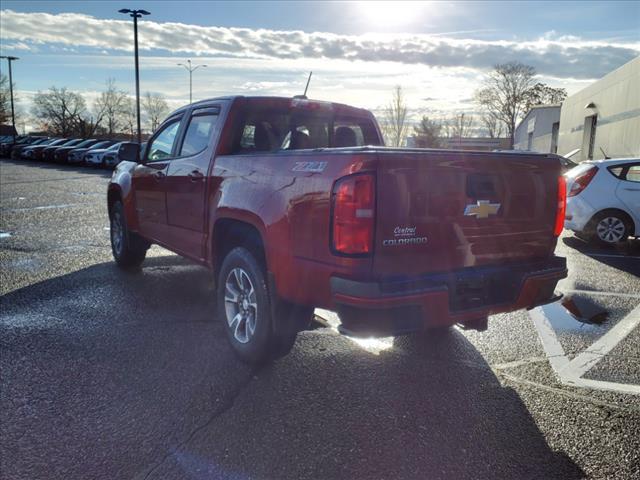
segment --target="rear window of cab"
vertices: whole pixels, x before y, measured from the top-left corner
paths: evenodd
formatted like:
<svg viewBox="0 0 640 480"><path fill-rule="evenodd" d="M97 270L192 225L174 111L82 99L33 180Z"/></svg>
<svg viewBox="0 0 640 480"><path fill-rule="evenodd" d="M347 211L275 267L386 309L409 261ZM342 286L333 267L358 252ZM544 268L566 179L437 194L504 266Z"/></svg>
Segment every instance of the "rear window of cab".
<svg viewBox="0 0 640 480"><path fill-rule="evenodd" d="M355 147L367 145L381 145L381 141L372 118L335 114L331 108L277 108L253 107L249 104L244 106L240 116L240 121L236 129L237 138L235 142L234 153L239 154L286 151L336 147Z"/></svg>

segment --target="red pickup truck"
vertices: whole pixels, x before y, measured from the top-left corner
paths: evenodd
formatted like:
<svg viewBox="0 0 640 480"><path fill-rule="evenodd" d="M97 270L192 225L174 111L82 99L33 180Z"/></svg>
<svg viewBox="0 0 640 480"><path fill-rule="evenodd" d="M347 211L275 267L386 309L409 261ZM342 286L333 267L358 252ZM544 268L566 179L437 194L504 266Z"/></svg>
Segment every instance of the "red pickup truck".
<svg viewBox="0 0 640 480"><path fill-rule="evenodd" d="M532 307L552 301L557 281L567 275L565 259L553 254L564 221L565 187L558 158L553 155L396 148L385 148L379 128L371 112L339 104L296 98L236 96L201 101L174 111L154 133L141 155L136 144L124 144L108 190L112 251L118 265L125 268L139 267L153 242L211 269L216 280L217 316L224 321L233 348L246 362L265 362L289 353L298 332L309 326L315 306L337 311L341 319L343 333L354 335L397 335L458 324L475 329L486 329L487 315Z"/></svg>

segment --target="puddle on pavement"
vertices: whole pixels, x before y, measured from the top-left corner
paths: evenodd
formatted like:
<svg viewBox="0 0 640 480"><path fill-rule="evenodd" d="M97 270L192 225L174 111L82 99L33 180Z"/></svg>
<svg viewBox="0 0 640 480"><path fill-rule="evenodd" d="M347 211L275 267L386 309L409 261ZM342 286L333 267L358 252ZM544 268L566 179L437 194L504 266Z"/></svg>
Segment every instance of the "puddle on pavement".
<svg viewBox="0 0 640 480"><path fill-rule="evenodd" d="M609 319L609 312L590 300L583 297L579 297L572 295L566 295L561 301L562 306L579 322L591 325L601 325Z"/></svg>
<svg viewBox="0 0 640 480"><path fill-rule="evenodd" d="M348 336L344 336L364 350L375 355L378 355L382 352L393 348L393 337L380 337L360 338ZM329 328L339 334L338 326L342 323L337 313L332 311L317 308L314 312L315 320L313 322L325 328Z"/></svg>
<svg viewBox="0 0 640 480"><path fill-rule="evenodd" d="M591 332L600 331L602 327L609 319L609 311L605 309L587 297L568 294L564 296L560 301L550 304L544 307L545 313L557 331L566 333L579 332Z"/></svg>

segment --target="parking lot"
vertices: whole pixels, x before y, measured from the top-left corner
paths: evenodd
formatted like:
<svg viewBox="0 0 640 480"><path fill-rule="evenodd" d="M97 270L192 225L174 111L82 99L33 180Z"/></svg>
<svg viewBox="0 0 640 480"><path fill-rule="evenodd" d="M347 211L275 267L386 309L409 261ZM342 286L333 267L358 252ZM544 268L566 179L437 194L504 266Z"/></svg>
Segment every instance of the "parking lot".
<svg viewBox="0 0 640 480"><path fill-rule="evenodd" d="M236 360L214 311L212 281L207 271L158 247L152 247L140 273L122 273L111 260L105 193L110 172L33 162L2 160L0 164L0 294L0 454L2 479L154 478L158 479L489 478L640 478L640 240L616 250L599 250L565 232L556 251L568 259L570 276L558 285L564 301L542 308L491 317L487 333L454 329L445 334L356 341L337 334L332 313L321 311L315 329L301 334L291 355L267 367L251 369Z"/></svg>

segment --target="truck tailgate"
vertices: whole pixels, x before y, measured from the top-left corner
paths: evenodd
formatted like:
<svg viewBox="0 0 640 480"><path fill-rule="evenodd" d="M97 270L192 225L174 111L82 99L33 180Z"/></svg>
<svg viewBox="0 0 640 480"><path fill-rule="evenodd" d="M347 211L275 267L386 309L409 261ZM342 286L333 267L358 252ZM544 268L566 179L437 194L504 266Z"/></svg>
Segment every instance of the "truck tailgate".
<svg viewBox="0 0 640 480"><path fill-rule="evenodd" d="M377 173L376 237L373 270L377 277L402 277L437 272L447 272L468 267L514 263L546 258L554 251L556 240L553 233L557 207L557 180L560 173L560 165L557 159L541 155L477 152L451 152L420 150L379 151Z"/></svg>

